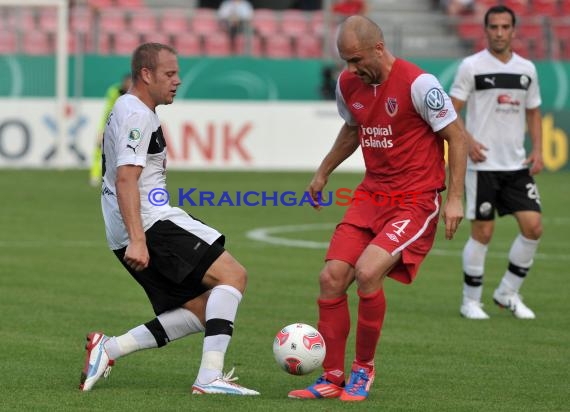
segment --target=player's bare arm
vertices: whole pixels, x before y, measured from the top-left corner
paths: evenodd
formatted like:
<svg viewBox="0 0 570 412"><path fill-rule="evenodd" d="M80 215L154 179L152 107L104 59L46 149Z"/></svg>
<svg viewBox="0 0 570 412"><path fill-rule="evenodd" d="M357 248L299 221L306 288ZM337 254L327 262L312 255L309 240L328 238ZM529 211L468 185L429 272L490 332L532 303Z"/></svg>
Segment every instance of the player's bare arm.
<svg viewBox="0 0 570 412"><path fill-rule="evenodd" d="M457 120L461 125L464 130L468 148L468 154L471 160L475 163L482 162L486 160L486 156L484 152L489 149L478 141L465 129L463 120L460 115L465 105L465 101L452 97L451 98L452 103L458 115L458 119Z"/></svg>
<svg viewBox="0 0 570 412"><path fill-rule="evenodd" d="M340 130L338 135L331 149L321 163L307 189L314 202L314 208L320 210L321 207L318 201L318 197L327 183L328 178L333 171L357 149L359 145L358 126L350 126L345 123Z"/></svg>
<svg viewBox="0 0 570 412"><path fill-rule="evenodd" d="M446 229L446 239L452 239L463 217L463 198L467 159L467 150L466 133L462 123L455 120L437 133L448 142L448 163L449 173L447 198L443 210L443 217Z"/></svg>
<svg viewBox="0 0 570 412"><path fill-rule="evenodd" d="M127 264L135 270L138 271L145 269L148 265L149 261L149 255L146 243L146 239L140 214L140 194L138 186L138 180L142 172L142 167L131 165L118 166L117 172L116 185L118 205L129 237L129 243L126 249L124 259Z"/></svg>
<svg viewBox="0 0 570 412"><path fill-rule="evenodd" d="M531 175L537 174L541 172L544 166L542 154L542 117L540 108L538 107L533 109L527 109L526 111L527 127L531 138L532 148L530 153L525 162L531 166L529 171Z"/></svg>

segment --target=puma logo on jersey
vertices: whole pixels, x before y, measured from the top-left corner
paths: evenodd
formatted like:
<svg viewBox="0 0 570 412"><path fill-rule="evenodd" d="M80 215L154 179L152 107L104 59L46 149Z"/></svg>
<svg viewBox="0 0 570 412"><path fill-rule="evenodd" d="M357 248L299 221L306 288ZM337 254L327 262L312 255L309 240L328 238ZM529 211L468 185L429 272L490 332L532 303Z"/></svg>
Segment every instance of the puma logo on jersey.
<svg viewBox="0 0 570 412"><path fill-rule="evenodd" d="M489 78L490 77L485 77L484 80L484 82L486 82L490 84L494 87L495 87L495 77Z"/></svg>

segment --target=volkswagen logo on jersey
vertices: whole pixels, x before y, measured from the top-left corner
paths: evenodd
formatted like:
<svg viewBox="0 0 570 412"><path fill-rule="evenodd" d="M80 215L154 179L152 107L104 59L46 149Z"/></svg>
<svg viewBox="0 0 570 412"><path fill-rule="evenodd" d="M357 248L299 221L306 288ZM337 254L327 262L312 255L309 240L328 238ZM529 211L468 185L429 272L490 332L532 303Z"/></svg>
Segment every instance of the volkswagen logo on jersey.
<svg viewBox="0 0 570 412"><path fill-rule="evenodd" d="M425 99L426 105L432 110L437 111L441 110L444 106L444 99L443 94L440 89L436 88L431 88L427 93Z"/></svg>

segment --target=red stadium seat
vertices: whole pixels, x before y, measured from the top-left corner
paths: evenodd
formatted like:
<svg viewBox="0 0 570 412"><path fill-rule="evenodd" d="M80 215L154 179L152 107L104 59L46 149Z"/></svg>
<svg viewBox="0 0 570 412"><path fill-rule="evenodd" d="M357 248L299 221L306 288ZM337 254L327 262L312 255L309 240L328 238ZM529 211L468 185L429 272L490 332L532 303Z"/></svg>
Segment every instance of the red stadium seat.
<svg viewBox="0 0 570 412"><path fill-rule="evenodd" d="M133 9L140 9L145 7L144 1L142 0L115 0L116 6L120 8Z"/></svg>
<svg viewBox="0 0 570 412"><path fill-rule="evenodd" d="M279 21L275 11L268 9L254 9L254 15L252 21L252 26L255 32L262 36L266 36L274 34L279 31Z"/></svg>
<svg viewBox="0 0 570 412"><path fill-rule="evenodd" d="M9 25L14 28L17 28L23 31L33 31L37 29L36 19L33 11L29 8L24 8L18 9L14 8L12 13L7 16L7 21Z"/></svg>
<svg viewBox="0 0 570 412"><path fill-rule="evenodd" d="M318 58L322 57L322 50L323 46L320 37L309 35L302 38L297 38L295 43L296 45L296 53L297 57L302 58Z"/></svg>
<svg viewBox="0 0 570 412"><path fill-rule="evenodd" d="M111 33L120 33L126 31L128 28L126 21L126 14L121 10L105 9L101 11L99 18L99 27L102 32Z"/></svg>
<svg viewBox="0 0 570 412"><path fill-rule="evenodd" d="M564 60L570 60L570 45L568 44L566 44L562 49L559 57Z"/></svg>
<svg viewBox="0 0 570 412"><path fill-rule="evenodd" d="M476 21L472 19L466 19L460 21L457 27L457 31L459 35L462 39L469 40L476 40L480 38L484 35L484 30L483 23Z"/></svg>
<svg viewBox="0 0 570 412"><path fill-rule="evenodd" d="M543 40L545 36L543 27L542 23L538 22L526 22L522 21L516 28L517 35L519 38L537 40L539 39Z"/></svg>
<svg viewBox="0 0 570 412"><path fill-rule="evenodd" d="M305 13L299 10L290 9L282 12L281 25L281 32L292 37L300 36L305 34L309 31L308 28L308 21Z"/></svg>
<svg viewBox="0 0 570 412"><path fill-rule="evenodd" d="M149 33L143 34L142 38L144 42L149 42L165 44L167 45L174 46L174 43L170 35L166 33L162 32L152 32L154 33Z"/></svg>
<svg viewBox="0 0 570 412"><path fill-rule="evenodd" d="M500 0L476 0L475 3L479 4L487 8L489 8L498 4L499 2L500 4Z"/></svg>
<svg viewBox="0 0 570 412"><path fill-rule="evenodd" d="M54 53L54 45L51 37L48 33L40 31L28 31L23 34L23 52L26 54L41 55L50 54Z"/></svg>
<svg viewBox="0 0 570 412"><path fill-rule="evenodd" d="M191 56L202 55L201 41L199 36L191 33L187 33L189 34L179 35L174 37L174 46L179 54L183 56Z"/></svg>
<svg viewBox="0 0 570 412"><path fill-rule="evenodd" d="M207 36L220 32L220 26L215 14L204 14L200 15L194 14L191 20L191 31L195 33L200 35Z"/></svg>
<svg viewBox="0 0 570 412"><path fill-rule="evenodd" d="M274 34L269 36L265 37L265 56L272 58L290 58L294 57L292 43L290 38L281 34Z"/></svg>
<svg viewBox="0 0 570 412"><path fill-rule="evenodd" d="M226 56L232 54L230 41L229 37L226 33L222 32L216 32L204 37L204 51L205 55L212 56Z"/></svg>
<svg viewBox="0 0 570 412"><path fill-rule="evenodd" d="M197 19L203 19L201 18L210 19L217 19L217 14L216 10L208 8L197 8L192 11L192 19L196 18Z"/></svg>
<svg viewBox="0 0 570 412"><path fill-rule="evenodd" d="M559 10L560 16L570 16L570 1L566 0L562 0L564 1L561 1Z"/></svg>
<svg viewBox="0 0 570 412"><path fill-rule="evenodd" d="M570 40L570 18L563 18L561 19L553 19L551 25L554 37L561 40Z"/></svg>
<svg viewBox="0 0 570 412"><path fill-rule="evenodd" d="M517 38L526 42L530 49L530 58L537 59L542 59L546 57L546 36L541 18L537 20L522 22L517 29Z"/></svg>
<svg viewBox="0 0 570 412"><path fill-rule="evenodd" d="M125 32L114 34L114 46L113 50L114 54L123 55L131 55L136 48L140 45L141 41L140 36L136 33L125 31Z"/></svg>
<svg viewBox="0 0 570 412"><path fill-rule="evenodd" d="M213 33L219 31L220 27L218 20L218 16L216 10L212 9L202 8L197 8L192 11L192 15L190 17L190 24L191 30L196 33L203 34L208 34Z"/></svg>
<svg viewBox="0 0 570 412"><path fill-rule="evenodd" d="M250 53L251 57L252 56L258 57L263 56L264 52L263 47L263 42L262 38L256 35L255 34L252 38L252 43Z"/></svg>
<svg viewBox="0 0 570 412"><path fill-rule="evenodd" d="M96 52L100 54L110 54L112 49L111 45L112 41L112 34L108 33L99 33L99 35L97 41Z"/></svg>
<svg viewBox="0 0 570 412"><path fill-rule="evenodd" d="M570 18L566 17L567 18L552 19L551 23L552 37L552 42L554 57L564 58L567 59L570 54Z"/></svg>
<svg viewBox="0 0 570 412"><path fill-rule="evenodd" d="M49 32L54 33L57 31L58 21L57 10L53 7L42 7L39 12L38 22L38 26L40 30Z"/></svg>
<svg viewBox="0 0 570 412"><path fill-rule="evenodd" d="M319 35L323 35L324 33L324 13L321 11L313 11L315 12L311 12L310 17L309 30L313 33Z"/></svg>
<svg viewBox="0 0 570 412"><path fill-rule="evenodd" d="M161 30L166 33L173 34L183 34L189 32L189 22L188 17L184 9L176 9L168 8L163 11L161 18Z"/></svg>
<svg viewBox="0 0 570 412"><path fill-rule="evenodd" d="M529 0L503 0L503 4L508 7L512 9L514 13L518 16L525 16L531 13L531 9L530 5Z"/></svg>
<svg viewBox="0 0 570 412"><path fill-rule="evenodd" d="M559 12L558 7L558 0L532 0L532 10L534 15L550 16L553 17L557 16Z"/></svg>
<svg viewBox="0 0 570 412"><path fill-rule="evenodd" d="M8 31L0 30L0 54L11 54L17 52L17 42L16 33L12 31Z"/></svg>
<svg viewBox="0 0 570 412"><path fill-rule="evenodd" d="M266 18L276 20L278 20L277 13L275 10L266 8L257 8L255 9L254 10L254 18Z"/></svg>
<svg viewBox="0 0 570 412"><path fill-rule="evenodd" d="M251 38L251 43L249 46L249 50L247 49L246 40L245 36L243 34L239 34L236 38L236 54L249 55L259 57L263 55L263 50L262 39L257 35L253 35Z"/></svg>
<svg viewBox="0 0 570 412"><path fill-rule="evenodd" d="M522 39L518 39L514 38L511 44L513 51L525 58L531 58L533 57L531 51L530 42Z"/></svg>
<svg viewBox="0 0 570 412"><path fill-rule="evenodd" d="M129 28L130 26L131 31L143 34L152 33L156 32L158 29L158 22L154 12L150 10L144 9L132 13L130 19Z"/></svg>
<svg viewBox="0 0 570 412"><path fill-rule="evenodd" d="M482 50L486 48L488 44L487 43L487 39L483 37L481 37L479 38L474 40L473 47L473 52L477 52Z"/></svg>
<svg viewBox="0 0 570 412"><path fill-rule="evenodd" d="M90 46L92 40L89 34L87 33L73 32L69 32L68 35L68 52L73 54L82 53L88 53L92 51L92 49Z"/></svg>
<svg viewBox="0 0 570 412"><path fill-rule="evenodd" d="M110 8L114 6L114 4L113 0L87 0L87 5L95 9L103 9Z"/></svg>
<svg viewBox="0 0 570 412"><path fill-rule="evenodd" d="M92 22L93 22L94 17L91 9L82 7L75 7L71 9L70 18L70 31L75 32L87 33L91 31L93 26Z"/></svg>

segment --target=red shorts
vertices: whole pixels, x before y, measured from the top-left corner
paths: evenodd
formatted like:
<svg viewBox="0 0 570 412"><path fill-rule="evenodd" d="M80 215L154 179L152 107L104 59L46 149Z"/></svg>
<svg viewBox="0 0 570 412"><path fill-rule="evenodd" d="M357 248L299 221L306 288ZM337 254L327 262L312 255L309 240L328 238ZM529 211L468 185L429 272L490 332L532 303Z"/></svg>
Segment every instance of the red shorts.
<svg viewBox="0 0 570 412"><path fill-rule="evenodd" d="M326 260L341 260L354 266L365 248L370 244L377 245L392 255L400 253L402 257L401 262L396 265L388 275L396 280L407 284L413 281L421 263L431 248L435 237L439 215L441 195L435 191L431 193L417 194L414 199L401 204L397 202L391 205L380 206L369 200L357 203L352 203L334 232L326 256Z"/></svg>

